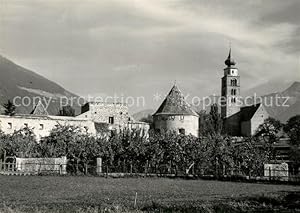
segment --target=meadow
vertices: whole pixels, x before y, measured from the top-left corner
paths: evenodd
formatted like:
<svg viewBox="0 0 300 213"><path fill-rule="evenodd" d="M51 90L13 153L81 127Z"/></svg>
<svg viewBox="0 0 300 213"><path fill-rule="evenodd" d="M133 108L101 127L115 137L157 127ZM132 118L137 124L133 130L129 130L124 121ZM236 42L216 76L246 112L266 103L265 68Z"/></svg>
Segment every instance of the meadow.
<svg viewBox="0 0 300 213"><path fill-rule="evenodd" d="M0 208L0 212L140 212L144 211L149 212L235 212L247 211L254 208L268 211L276 209L295 210L300 210L299 201L300 186L279 185L252 183L232 182L205 180L192 180L161 178L109 178L78 176L0 176L0 197L1 201Z"/></svg>

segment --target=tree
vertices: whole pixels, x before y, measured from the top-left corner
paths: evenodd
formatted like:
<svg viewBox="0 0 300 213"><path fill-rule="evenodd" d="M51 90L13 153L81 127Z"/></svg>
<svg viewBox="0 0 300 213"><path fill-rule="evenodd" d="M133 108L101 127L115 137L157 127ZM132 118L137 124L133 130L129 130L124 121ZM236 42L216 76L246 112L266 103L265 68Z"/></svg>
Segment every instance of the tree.
<svg viewBox="0 0 300 213"><path fill-rule="evenodd" d="M300 115L296 115L296 116L291 117L284 126L284 131L286 132L290 139L290 144L293 145L299 146L300 144Z"/></svg>
<svg viewBox="0 0 300 213"><path fill-rule="evenodd" d="M1 137L2 149L1 147L3 153L4 151L6 156L27 157L35 157L38 155L37 151L37 147L36 137L34 134L32 129L25 127L25 128L15 131L14 132L14 133L10 135L6 135L2 134Z"/></svg>
<svg viewBox="0 0 300 213"><path fill-rule="evenodd" d="M203 136L209 136L216 135L220 135L222 131L223 122L220 114L218 111L218 106L217 104L213 104L211 107L211 110L209 114L208 114L204 111L200 112L200 134Z"/></svg>
<svg viewBox="0 0 300 213"><path fill-rule="evenodd" d="M211 120L213 131L216 134L221 134L222 130L222 126L223 122L220 114L218 109L218 105L217 104L213 104L211 107L210 115L211 119Z"/></svg>
<svg viewBox="0 0 300 213"><path fill-rule="evenodd" d="M263 167L264 163L268 162L267 161L268 153L264 151L261 147L253 137L248 137L250 138L246 138L240 143L236 143L233 150L232 155L234 160L234 164L235 170L239 172L239 174L242 174L252 176L258 175L258 176L262 175Z"/></svg>
<svg viewBox="0 0 300 213"><path fill-rule="evenodd" d="M50 135L45 137L40 141L39 148L40 153L42 157L57 157L66 156L69 161L69 169L73 172L77 173L82 172L86 174L88 170L88 164L95 160L95 158L101 154L99 145L94 137L90 135L79 127L68 125L59 125L50 131Z"/></svg>
<svg viewBox="0 0 300 213"><path fill-rule="evenodd" d="M8 102L2 106L5 108L5 115L7 115L11 116L15 115L16 106L9 100L8 101Z"/></svg>
<svg viewBox="0 0 300 213"><path fill-rule="evenodd" d="M284 130L289 137L290 151L290 158L297 169L298 166L299 168L300 162L300 115L296 115L296 116L291 117L284 126Z"/></svg>
<svg viewBox="0 0 300 213"><path fill-rule="evenodd" d="M259 126L256 131L255 136L256 139L260 141L262 140L264 142L263 146L264 145L267 152L268 152L269 160L274 160L276 159L276 155L274 147L274 144L278 142L280 138L280 136L279 134L283 126L280 121L270 117L266 119L265 119L263 123L259 125Z"/></svg>

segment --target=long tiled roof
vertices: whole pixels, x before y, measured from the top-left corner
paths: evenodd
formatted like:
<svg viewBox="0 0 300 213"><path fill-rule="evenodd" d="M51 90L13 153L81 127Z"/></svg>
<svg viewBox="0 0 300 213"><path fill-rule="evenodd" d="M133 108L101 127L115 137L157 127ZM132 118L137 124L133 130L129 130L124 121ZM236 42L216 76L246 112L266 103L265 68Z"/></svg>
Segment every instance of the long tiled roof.
<svg viewBox="0 0 300 213"><path fill-rule="evenodd" d="M261 105L259 102L258 104L250 106L242 107L241 110L241 120L243 121L247 121L251 120L254 115L258 109Z"/></svg>
<svg viewBox="0 0 300 213"><path fill-rule="evenodd" d="M154 114L155 115L165 114L180 115L191 115L198 116L198 115L185 100L184 97L181 92L175 84L163 102L158 109Z"/></svg>

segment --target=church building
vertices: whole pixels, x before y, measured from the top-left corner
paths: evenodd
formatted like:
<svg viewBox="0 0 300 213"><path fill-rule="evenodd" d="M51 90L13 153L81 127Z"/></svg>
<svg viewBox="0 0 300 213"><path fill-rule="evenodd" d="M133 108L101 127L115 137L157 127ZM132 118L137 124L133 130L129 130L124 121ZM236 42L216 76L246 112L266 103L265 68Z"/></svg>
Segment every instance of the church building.
<svg viewBox="0 0 300 213"><path fill-rule="evenodd" d="M224 74L221 80L221 116L224 122L224 128L226 133L233 136L249 136L254 135L259 125L263 123L265 119L270 117L262 103L258 103L254 105L248 106L244 106L243 100L241 96L240 89L241 87L239 71L236 66L236 62L232 59L231 52L230 48L229 54L225 62L226 67L224 70Z"/></svg>
<svg viewBox="0 0 300 213"><path fill-rule="evenodd" d="M263 123L265 119L269 117L269 115L261 103L249 106L244 106L243 100L241 96L241 85L239 71L234 60L232 58L230 49L229 54L225 62L226 68L224 68L224 74L221 80L221 101L220 99L221 116L223 120L223 127L226 133L233 136L249 136L254 135L259 125ZM174 131L180 134L190 134L198 137L200 131L199 120L199 116L184 99L183 95L175 84L161 105L153 116L153 122L155 131L159 132L166 131Z"/></svg>

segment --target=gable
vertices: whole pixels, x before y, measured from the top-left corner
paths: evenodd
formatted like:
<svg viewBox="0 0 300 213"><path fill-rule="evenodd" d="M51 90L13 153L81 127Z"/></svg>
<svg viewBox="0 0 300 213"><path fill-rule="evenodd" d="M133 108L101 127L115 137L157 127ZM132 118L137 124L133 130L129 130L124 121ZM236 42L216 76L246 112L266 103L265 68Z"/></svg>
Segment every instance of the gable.
<svg viewBox="0 0 300 213"><path fill-rule="evenodd" d="M48 115L48 113L44 106L41 102L38 102L38 103L34 108L32 112L29 114L36 115Z"/></svg>

